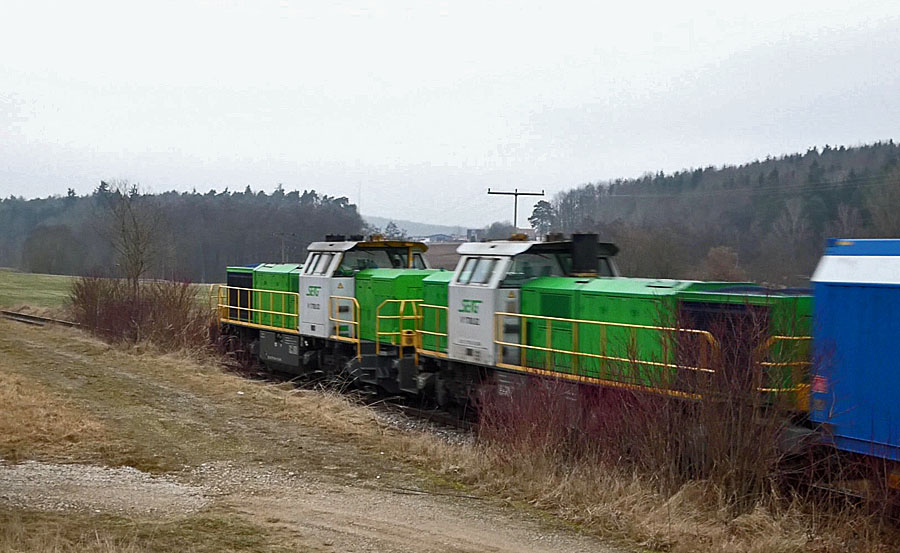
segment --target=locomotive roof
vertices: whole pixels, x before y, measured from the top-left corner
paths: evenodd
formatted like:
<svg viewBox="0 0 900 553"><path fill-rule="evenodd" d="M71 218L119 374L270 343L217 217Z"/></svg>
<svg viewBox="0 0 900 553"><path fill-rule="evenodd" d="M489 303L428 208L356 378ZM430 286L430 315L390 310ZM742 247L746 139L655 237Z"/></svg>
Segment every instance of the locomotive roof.
<svg viewBox="0 0 900 553"><path fill-rule="evenodd" d="M418 252L424 252L428 249L426 245L420 242L384 240L386 241L344 241L322 242L313 242L308 247L308 251L344 252L356 249L400 248L411 248Z"/></svg>
<svg viewBox="0 0 900 553"><path fill-rule="evenodd" d="M514 256L529 251L535 253L551 253L572 252L572 241L565 241L542 242L534 241L506 241L472 242L461 243L456 252L461 255L491 255ZM618 247L611 243L599 242L597 251L599 255L609 257L614 256L618 251Z"/></svg>

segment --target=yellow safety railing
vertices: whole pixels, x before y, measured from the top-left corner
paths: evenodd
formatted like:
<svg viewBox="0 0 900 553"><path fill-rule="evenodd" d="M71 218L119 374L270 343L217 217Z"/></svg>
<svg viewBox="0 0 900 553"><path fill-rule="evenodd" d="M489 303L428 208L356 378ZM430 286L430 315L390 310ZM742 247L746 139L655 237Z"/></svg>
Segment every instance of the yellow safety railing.
<svg viewBox="0 0 900 553"><path fill-rule="evenodd" d="M437 357L441 357L446 358L449 345L449 336L447 332L431 331L422 329L426 317L425 309L434 309L434 329L439 329L441 326L441 313L444 312L449 316L449 307L422 303L418 305L419 310L418 327L416 328L417 338L417 353ZM426 349L424 346L424 336L433 336L435 339L435 349ZM445 315L445 328L449 321ZM444 351L440 351L443 343Z"/></svg>
<svg viewBox="0 0 900 553"><path fill-rule="evenodd" d="M791 367L791 387L760 387L759 391L767 393L780 394L795 394L795 404L799 409L804 411L808 410L810 385L804 381L807 372L812 363L808 347L791 351L786 360L771 361L772 350L776 345L788 343L811 343L812 336L789 336L777 335L771 337L759 347L756 353L759 360L759 365L763 367ZM784 351L779 357L785 358Z"/></svg>
<svg viewBox="0 0 900 553"><path fill-rule="evenodd" d="M709 365L718 354L719 344L713 335L708 331L659 326L584 320L503 312L496 312L494 316L494 337L496 366L519 371L600 385L646 391L685 398L700 399L701 395L691 393L617 381L579 374L579 361L583 359L594 359L671 369L689 370L698 373L715 373ZM640 330L648 330L696 335L706 342L707 347L700 349L698 367L670 362L624 357L607 354L606 328L628 329L630 333L630 343L633 349L637 342L636 333ZM579 329L583 324L600 329L601 354L579 351ZM571 349L553 347L553 322L571 325ZM545 323L545 346L527 344L526 334L529 322L535 323L539 321ZM519 343L503 340L504 324L507 318L519 319ZM552 370L554 354L570 355L573 362L572 373ZM530 366L526 355L527 350L544 352L544 367ZM502 347L518 348L520 353L519 364L505 362L502 353Z"/></svg>
<svg viewBox="0 0 900 553"><path fill-rule="evenodd" d="M218 292L219 288L224 285L218 284L211 284L208 290L207 306L216 310L218 316Z"/></svg>
<svg viewBox="0 0 900 553"><path fill-rule="evenodd" d="M227 323L282 332L298 333L300 297L299 293L218 285L216 289L217 298L216 303L217 317L220 323ZM275 317L280 317L282 321L287 321L290 316L296 324L292 327L269 324L261 321L268 320L275 323ZM273 309L266 309L250 305L255 302L260 303L267 303ZM265 297L267 302L260 301ZM280 311L274 308L280 306Z"/></svg>
<svg viewBox="0 0 900 553"><path fill-rule="evenodd" d="M416 329L419 325L419 313L416 305L424 300L418 299L386 299L376 308L376 354L380 352L381 338L386 336L391 344L400 346L399 357L403 357L403 347L416 346ZM381 331L382 321L393 320L398 321L396 331ZM383 315L382 310L388 305L398 305L397 315ZM413 329L405 329L403 324L408 321L412 323ZM408 314L410 308L412 313Z"/></svg>
<svg viewBox="0 0 900 553"><path fill-rule="evenodd" d="M329 320L335 323L335 333L329 336L330 339L355 344L357 359L361 360L361 342L359 334L360 323L359 320L360 306L356 298L348 296L330 296L329 301ZM342 318L339 316L342 312L340 303L343 302L349 309L349 318ZM342 324L347 330L347 335L342 335Z"/></svg>

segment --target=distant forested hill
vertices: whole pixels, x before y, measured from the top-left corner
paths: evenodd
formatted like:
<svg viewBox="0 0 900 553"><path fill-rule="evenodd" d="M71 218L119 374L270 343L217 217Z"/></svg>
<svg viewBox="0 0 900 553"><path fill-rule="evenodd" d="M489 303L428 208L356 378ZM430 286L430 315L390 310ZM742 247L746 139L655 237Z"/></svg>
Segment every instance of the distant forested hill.
<svg viewBox="0 0 900 553"><path fill-rule="evenodd" d="M249 187L243 192L229 192L140 194L134 189L127 193L132 205L142 214L152 217L154 232L160 235L154 241L154 263L148 275L180 278L206 282L223 280L226 265L282 260L303 262L309 242L324 238L325 234L355 234L361 232L364 223L348 198L320 195L314 191L286 192L280 189L271 194L251 191ZM90 195L78 196L70 189L68 196L27 200L13 197L0 200L0 265L36 272L63 274L117 274L116 256L110 241L110 201L117 192L101 185Z"/></svg>
<svg viewBox="0 0 900 553"><path fill-rule="evenodd" d="M779 284L802 284L813 270L826 237L900 237L900 147L891 141L856 147L830 147L733 166L699 168L668 174L648 174L638 178L587 184L557 195L553 201L538 207L532 217L533 225L564 232L595 231L621 246L620 265L626 274L659 277L757 279Z"/></svg>
<svg viewBox="0 0 900 553"><path fill-rule="evenodd" d="M464 235L467 227L463 226L456 226L432 224L400 219L396 219L374 216L363 215L364 220L370 225L383 230L388 224L392 222L400 229L405 230L407 235L414 236L427 236L435 234Z"/></svg>

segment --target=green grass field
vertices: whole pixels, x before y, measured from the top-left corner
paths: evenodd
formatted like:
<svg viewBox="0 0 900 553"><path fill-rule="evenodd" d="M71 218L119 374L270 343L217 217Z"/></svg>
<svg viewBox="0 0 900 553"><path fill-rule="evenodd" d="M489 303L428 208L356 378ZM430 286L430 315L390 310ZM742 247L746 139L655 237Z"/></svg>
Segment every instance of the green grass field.
<svg viewBox="0 0 900 553"><path fill-rule="evenodd" d="M57 309L63 307L67 299L71 284L77 277L61 275L54 275L27 273L5 268L0 268L0 308L16 308L24 306ZM198 301L205 304L210 301L210 284L195 284Z"/></svg>
<svg viewBox="0 0 900 553"><path fill-rule="evenodd" d="M69 293L69 288L74 277L68 276L24 273L6 269L0 269L0 307L17 307L26 305L31 307L52 308L58 308L62 307Z"/></svg>

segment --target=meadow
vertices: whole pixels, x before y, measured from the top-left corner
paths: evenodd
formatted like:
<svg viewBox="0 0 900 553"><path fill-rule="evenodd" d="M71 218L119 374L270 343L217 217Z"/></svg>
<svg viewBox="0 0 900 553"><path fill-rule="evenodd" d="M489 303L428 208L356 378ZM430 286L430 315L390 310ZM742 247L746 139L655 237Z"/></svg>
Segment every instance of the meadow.
<svg viewBox="0 0 900 553"><path fill-rule="evenodd" d="M63 307L68 296L70 287L75 277L59 275L36 274L19 272L15 270L0 267L0 308L18 308L22 306L41 308L59 309Z"/></svg>

